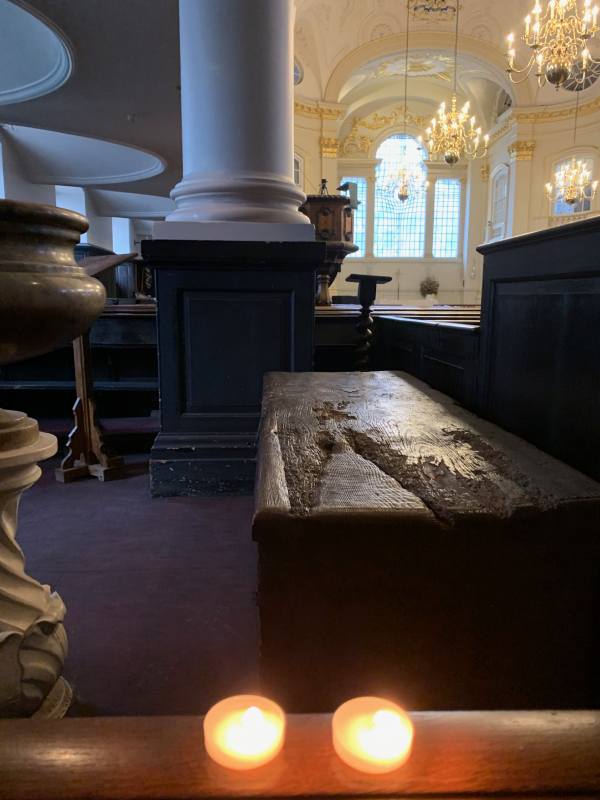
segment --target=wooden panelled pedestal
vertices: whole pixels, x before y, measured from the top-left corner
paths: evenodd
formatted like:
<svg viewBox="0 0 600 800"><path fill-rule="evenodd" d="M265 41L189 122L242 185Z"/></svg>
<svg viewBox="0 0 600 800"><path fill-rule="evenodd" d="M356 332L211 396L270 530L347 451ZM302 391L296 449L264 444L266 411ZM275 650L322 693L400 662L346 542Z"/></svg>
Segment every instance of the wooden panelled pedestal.
<svg viewBox="0 0 600 800"><path fill-rule="evenodd" d="M143 242L143 255L149 265L156 268L161 428L152 451L150 465L152 493L156 495L207 495L251 492L254 481L256 434L259 420L263 374L271 370L300 371L312 369L313 349L315 271L325 258L325 242L294 242L282 243L155 240Z"/></svg>
<svg viewBox="0 0 600 800"><path fill-rule="evenodd" d="M482 414L595 478L600 480L600 348L597 341L600 324L600 216L590 219L509 239L480 247L484 257L482 309L480 383L479 406Z"/></svg>

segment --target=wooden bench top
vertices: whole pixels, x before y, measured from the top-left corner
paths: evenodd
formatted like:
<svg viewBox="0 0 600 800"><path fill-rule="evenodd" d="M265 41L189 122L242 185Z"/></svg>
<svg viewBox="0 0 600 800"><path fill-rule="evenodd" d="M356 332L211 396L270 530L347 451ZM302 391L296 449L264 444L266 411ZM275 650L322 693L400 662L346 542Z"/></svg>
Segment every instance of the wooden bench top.
<svg viewBox="0 0 600 800"><path fill-rule="evenodd" d="M256 499L255 534L260 539L256 524L275 516L314 517L345 514L394 515L395 519L447 527L483 519L503 523L515 516L575 507L600 522L600 485L522 440L464 410L452 400L409 375L398 372L347 373L271 373L265 377Z"/></svg>

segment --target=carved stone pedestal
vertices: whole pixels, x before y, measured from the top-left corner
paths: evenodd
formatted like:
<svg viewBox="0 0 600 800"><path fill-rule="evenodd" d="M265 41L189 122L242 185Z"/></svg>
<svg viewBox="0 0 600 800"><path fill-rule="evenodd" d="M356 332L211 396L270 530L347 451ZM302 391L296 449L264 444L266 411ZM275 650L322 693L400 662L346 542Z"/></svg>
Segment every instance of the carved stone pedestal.
<svg viewBox="0 0 600 800"><path fill-rule="evenodd" d="M59 595L26 574L23 553L16 541L17 515L21 493L38 480L41 471L36 463L55 454L58 444L54 436L39 432L37 423L21 412L0 410L0 716L34 716L44 718L61 718L68 709L72 695L70 687L61 676L67 649L67 641L63 623L65 607Z"/></svg>

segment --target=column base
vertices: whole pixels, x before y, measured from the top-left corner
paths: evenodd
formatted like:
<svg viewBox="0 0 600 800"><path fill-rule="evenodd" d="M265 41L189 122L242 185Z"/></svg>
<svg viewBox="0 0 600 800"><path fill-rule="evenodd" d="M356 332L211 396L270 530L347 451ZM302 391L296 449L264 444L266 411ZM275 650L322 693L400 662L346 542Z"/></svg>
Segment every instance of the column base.
<svg viewBox="0 0 600 800"><path fill-rule="evenodd" d="M154 240L142 243L143 256L156 271L161 419L161 431L153 448L150 461L151 491L154 496L249 494L253 489L255 464L255 440L259 424L263 374L272 371L309 371L313 365L315 271L324 262L326 250L324 242L291 242Z"/></svg>
<svg viewBox="0 0 600 800"><path fill-rule="evenodd" d="M237 222L167 221L153 224L153 238L165 240L226 241L257 241L264 242L315 241L315 230L312 224Z"/></svg>
<svg viewBox="0 0 600 800"><path fill-rule="evenodd" d="M161 433L157 437L152 449L150 461L150 483L152 496L219 496L249 495L253 493L256 459L256 437L247 435L235 436L211 436Z"/></svg>

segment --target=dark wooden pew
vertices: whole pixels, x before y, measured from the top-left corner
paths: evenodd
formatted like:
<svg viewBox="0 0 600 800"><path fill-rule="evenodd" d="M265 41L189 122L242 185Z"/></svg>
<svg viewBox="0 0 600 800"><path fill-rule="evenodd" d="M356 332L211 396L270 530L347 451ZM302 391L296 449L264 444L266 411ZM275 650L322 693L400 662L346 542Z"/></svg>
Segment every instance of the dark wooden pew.
<svg viewBox="0 0 600 800"><path fill-rule="evenodd" d="M261 625L261 674L266 688L290 710L329 711L348 696L399 690L406 706L418 709L600 707L600 536L600 485L519 439L457 406L452 400L404 373L340 373L270 374L265 381L253 533L259 548L259 605Z"/></svg>
<svg viewBox="0 0 600 800"><path fill-rule="evenodd" d="M600 216L486 245L477 249L484 255L479 402L480 413L600 481L600 348L597 343L600 327Z"/></svg>
<svg viewBox="0 0 600 800"><path fill-rule="evenodd" d="M384 315L377 318L375 326L376 346L373 369L391 369L405 371L424 381L433 388L443 392L470 409L476 408L477 400L479 350L479 325L475 324L433 319L428 320Z"/></svg>
<svg viewBox="0 0 600 800"><path fill-rule="evenodd" d="M479 798L492 795L499 800L510 798L551 798L587 800L600 797L600 713L587 711L541 712L437 712L412 714L415 730L413 753L407 763L393 774L369 776L353 770L337 759L331 743L331 718L326 715L288 715L286 744L281 754L269 765L244 773L229 772L209 761L203 746L202 719L195 717L68 719L58 722L0 721L0 797L4 800L220 800L227 798L409 798Z"/></svg>

